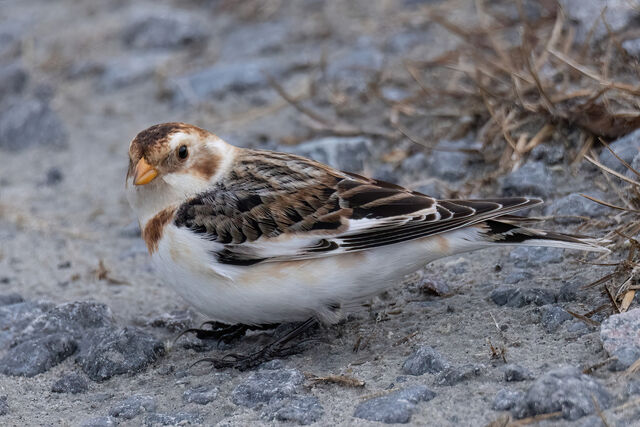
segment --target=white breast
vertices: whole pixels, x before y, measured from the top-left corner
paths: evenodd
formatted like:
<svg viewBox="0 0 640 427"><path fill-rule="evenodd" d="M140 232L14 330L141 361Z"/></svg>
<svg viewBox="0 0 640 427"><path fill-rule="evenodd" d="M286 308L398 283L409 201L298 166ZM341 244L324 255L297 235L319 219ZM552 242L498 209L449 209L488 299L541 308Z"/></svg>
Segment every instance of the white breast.
<svg viewBox="0 0 640 427"><path fill-rule="evenodd" d="M468 228L433 237L362 251L314 259L260 263L250 266L236 266L218 263L212 251L222 246L201 238L186 229L169 224L159 244L157 252L152 256L157 268L172 287L198 310L212 319L226 323L262 324L305 320L310 317L315 316L326 322L336 322L341 314L330 307L343 304L352 304L375 295L395 284L404 276L441 257L481 247L487 244L477 242L475 229Z"/></svg>

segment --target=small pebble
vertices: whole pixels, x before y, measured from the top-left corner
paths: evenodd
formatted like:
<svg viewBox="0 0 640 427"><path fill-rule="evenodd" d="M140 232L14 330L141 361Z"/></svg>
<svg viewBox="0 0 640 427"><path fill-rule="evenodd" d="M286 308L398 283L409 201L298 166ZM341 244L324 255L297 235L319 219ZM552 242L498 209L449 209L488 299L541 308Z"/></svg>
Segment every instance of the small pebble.
<svg viewBox="0 0 640 427"><path fill-rule="evenodd" d="M86 392L88 389L88 384L85 378L80 375L75 373L71 373L63 376L56 381L52 386L52 391L58 393L69 393L76 394Z"/></svg>
<svg viewBox="0 0 640 427"><path fill-rule="evenodd" d="M448 361L438 352L430 346L420 346L413 354L407 358L402 367L403 373L417 376L426 373L439 373L449 366Z"/></svg>
<svg viewBox="0 0 640 427"><path fill-rule="evenodd" d="M372 421L382 422L387 424L398 423L408 423L419 402L425 402L434 398L436 394L423 385L419 385L410 387L378 397L367 400L359 404L356 408L354 413L354 417Z"/></svg>

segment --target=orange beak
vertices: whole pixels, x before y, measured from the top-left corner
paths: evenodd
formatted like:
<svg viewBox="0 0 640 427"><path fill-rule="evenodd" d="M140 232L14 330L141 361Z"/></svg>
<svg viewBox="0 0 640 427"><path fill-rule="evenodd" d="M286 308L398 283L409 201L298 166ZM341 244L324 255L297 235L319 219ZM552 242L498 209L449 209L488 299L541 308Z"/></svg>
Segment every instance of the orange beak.
<svg viewBox="0 0 640 427"><path fill-rule="evenodd" d="M134 175L133 181L135 185L145 185L152 181L153 179L157 177L158 173L157 169L148 164L144 158L141 158L136 165Z"/></svg>

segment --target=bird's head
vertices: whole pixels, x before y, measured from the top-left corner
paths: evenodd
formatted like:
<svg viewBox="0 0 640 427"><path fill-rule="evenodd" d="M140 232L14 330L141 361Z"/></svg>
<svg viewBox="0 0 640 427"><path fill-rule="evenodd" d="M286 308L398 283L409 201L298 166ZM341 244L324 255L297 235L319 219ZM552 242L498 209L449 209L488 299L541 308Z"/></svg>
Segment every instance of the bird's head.
<svg viewBox="0 0 640 427"><path fill-rule="evenodd" d="M235 148L209 132L192 125L174 122L155 125L140 132L132 141L129 148L129 165L126 178L127 198L141 220L173 204L177 204L204 190L217 180L224 172L234 155Z"/></svg>

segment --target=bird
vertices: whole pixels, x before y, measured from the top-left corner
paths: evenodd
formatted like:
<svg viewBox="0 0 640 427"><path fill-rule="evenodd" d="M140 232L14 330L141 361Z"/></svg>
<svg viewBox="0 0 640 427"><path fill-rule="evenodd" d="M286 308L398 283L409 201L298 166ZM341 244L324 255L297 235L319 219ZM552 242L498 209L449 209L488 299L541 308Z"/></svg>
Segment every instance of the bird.
<svg viewBox="0 0 640 427"><path fill-rule="evenodd" d="M403 277L440 258L485 248L510 246L543 246L587 251L608 252L598 239L530 228L530 219L512 214L543 203L539 198L513 197L478 199L439 199L390 183L343 171L295 154L236 147L204 129L181 121L154 125L138 133L130 143L126 187L127 198L140 223L141 233L157 272L179 294L197 310L211 319L217 330L238 335L249 329L287 322L302 322L303 331L313 323L334 324L371 298L398 284ZM276 353L272 347L269 351L257 352L261 356Z"/></svg>

